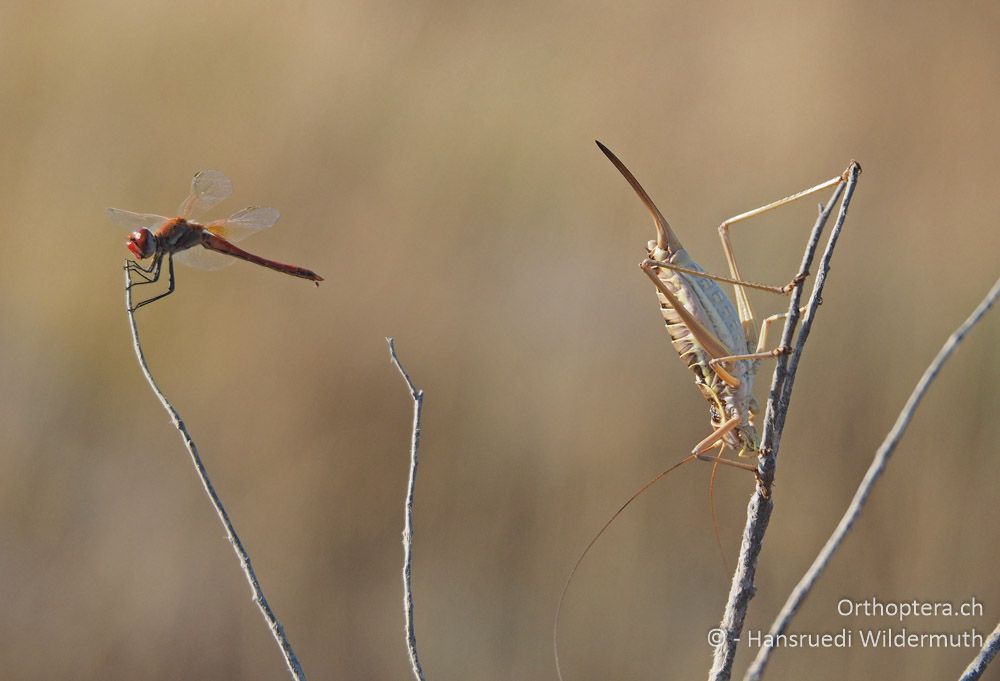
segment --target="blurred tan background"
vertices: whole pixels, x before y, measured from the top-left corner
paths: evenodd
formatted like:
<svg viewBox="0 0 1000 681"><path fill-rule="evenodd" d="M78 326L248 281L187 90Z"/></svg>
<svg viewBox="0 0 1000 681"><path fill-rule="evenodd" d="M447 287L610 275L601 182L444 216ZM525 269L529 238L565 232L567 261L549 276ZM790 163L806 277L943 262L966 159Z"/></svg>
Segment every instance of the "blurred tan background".
<svg viewBox="0 0 1000 681"><path fill-rule="evenodd" d="M711 271L725 271L715 226L725 218L838 174L856 157L865 169L798 381L779 462L776 505L747 626L764 629L832 529L920 372L997 276L999 54L997 4L759 3L751 7L683 3L147 2L36 3L7 0L0 7L0 221L4 241L0 256L0 677L12 679L281 679L284 667L176 434L146 386L133 357L122 301L123 232L105 221L105 206L170 214L197 170L217 167L231 176L237 189L219 215L255 202L282 210L279 226L245 243L254 252L314 269L327 278L321 288L241 262L219 273L178 268L178 292L137 315L152 370L190 427L275 608L311 679L407 679L398 573L411 404L382 339L395 335L402 358L427 396L416 514L416 634L431 679L553 679L551 621L562 580L590 536L628 494L709 432L706 406L667 340L650 286L636 267L653 230L638 200L592 142L597 137L614 149L647 187L696 259ZM916 632L991 630L1000 616L996 514L1000 316L995 312L962 347L931 392L856 530L793 625L798 633L904 625ZM708 466L690 465L640 499L597 547L569 593L561 642L567 679L703 678L708 666L707 631L719 621L728 586L708 521ZM974 650L851 650L778 651L767 678L954 678ZM784 283L795 271L817 198L735 230L736 247L748 278ZM838 616L836 601L980 599L983 617L899 621ZM728 559L735 557L752 479L721 470L716 494ZM784 310L784 301L753 296L760 315ZM741 675L753 652L742 649L736 667Z"/></svg>

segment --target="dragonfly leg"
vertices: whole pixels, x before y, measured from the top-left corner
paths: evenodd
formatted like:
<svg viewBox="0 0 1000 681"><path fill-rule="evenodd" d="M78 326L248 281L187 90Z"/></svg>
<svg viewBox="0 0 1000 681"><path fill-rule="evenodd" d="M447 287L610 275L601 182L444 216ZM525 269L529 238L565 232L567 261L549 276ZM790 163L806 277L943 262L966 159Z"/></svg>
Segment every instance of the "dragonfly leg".
<svg viewBox="0 0 1000 681"><path fill-rule="evenodd" d="M736 261L729 234L731 226L796 200L846 181L845 175L841 175L799 192L776 201L727 219L719 227L719 233L731 275L736 280L742 279ZM746 330L750 347L756 343L756 339L749 336L756 331L753 324L754 316L743 284L734 284L738 312ZM800 273L788 285L780 288L789 290L801 284L808 274Z"/></svg>
<svg viewBox="0 0 1000 681"><path fill-rule="evenodd" d="M133 313L141 307L155 301L163 298L171 294L174 290L175 281L174 276L172 253L167 255L168 269L168 287L166 291L141 302L135 305L131 310ZM155 277L149 282L138 282L141 283L151 283L159 278L160 269L158 265Z"/></svg>
<svg viewBox="0 0 1000 681"><path fill-rule="evenodd" d="M129 286L156 282L159 277L162 256L156 256L150 264L148 268L142 266L139 262L131 260L126 261L126 269L143 280L136 282L130 282Z"/></svg>

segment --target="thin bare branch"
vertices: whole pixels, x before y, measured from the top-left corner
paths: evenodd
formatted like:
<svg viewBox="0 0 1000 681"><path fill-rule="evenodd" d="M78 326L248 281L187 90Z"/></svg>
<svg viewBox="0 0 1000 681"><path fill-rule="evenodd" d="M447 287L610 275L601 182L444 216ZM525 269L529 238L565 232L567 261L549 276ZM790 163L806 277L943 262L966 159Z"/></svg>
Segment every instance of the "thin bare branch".
<svg viewBox="0 0 1000 681"><path fill-rule="evenodd" d="M200 457L195 443L176 409L167 399L156 383L148 367L140 342L132 304L132 288L131 271L126 261L125 272L125 303L132 335L134 349L141 369L153 392L169 415L174 426L179 432L202 484L214 508L222 523L252 590L252 598L260 610L280 649L292 678L298 681L305 681L306 677L281 624L268 604L252 566L250 558L241 541L209 477Z"/></svg>
<svg viewBox="0 0 1000 681"><path fill-rule="evenodd" d="M959 681L976 681L981 677L987 667L1000 650L1000 625L999 623L987 640L977 656L968 666L964 671Z"/></svg>
<svg viewBox="0 0 1000 681"><path fill-rule="evenodd" d="M414 411L411 442L409 477L405 505L404 529L402 534L404 551L403 578L405 626L406 643L413 673L418 681L426 681L418 655L414 630L414 625L411 571L412 563L413 527L413 506L421 429L420 425L424 392L416 388L409 375L399 360L396 352L394 339L386 337L391 360L406 382L414 404Z"/></svg>
<svg viewBox="0 0 1000 681"><path fill-rule="evenodd" d="M985 315L1000 295L1000 278L969 317L947 340L918 382L889 433L878 449L866 474L838 525L808 570L795 587L769 630L771 636L785 632L789 623L840 545L860 515L864 505L911 421L921 401L944 364L969 332ZM773 650L767 646L761 646L743 681L759 681ZM983 669L1000 646L1000 641L993 641L992 654L981 661Z"/></svg>
<svg viewBox="0 0 1000 681"><path fill-rule="evenodd" d="M800 272L807 273L811 267L823 229L838 199L843 194L838 216L820 262L819 272L791 355L779 357L772 380L764 421L758 470L758 483L749 503L738 562L720 627L719 642L715 649L709 679L716 681L729 681L749 602L757 590L754 584L757 563L773 507L771 496L777 456L798 364L817 309L820 305L832 254L842 229L861 169L856 162L849 168L847 185L839 184L829 202L821 208L803 256ZM790 348L798 320L802 287L797 287L792 293L780 345Z"/></svg>

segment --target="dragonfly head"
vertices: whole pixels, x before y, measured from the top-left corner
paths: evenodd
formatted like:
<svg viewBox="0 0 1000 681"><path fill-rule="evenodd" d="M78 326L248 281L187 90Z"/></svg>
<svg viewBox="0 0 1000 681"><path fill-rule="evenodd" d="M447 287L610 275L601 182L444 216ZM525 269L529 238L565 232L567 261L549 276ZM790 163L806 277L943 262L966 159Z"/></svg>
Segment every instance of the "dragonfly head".
<svg viewBox="0 0 1000 681"><path fill-rule="evenodd" d="M130 252L134 255L136 259L141 260L152 256L155 250L155 238L149 230L144 228L131 233L126 244Z"/></svg>

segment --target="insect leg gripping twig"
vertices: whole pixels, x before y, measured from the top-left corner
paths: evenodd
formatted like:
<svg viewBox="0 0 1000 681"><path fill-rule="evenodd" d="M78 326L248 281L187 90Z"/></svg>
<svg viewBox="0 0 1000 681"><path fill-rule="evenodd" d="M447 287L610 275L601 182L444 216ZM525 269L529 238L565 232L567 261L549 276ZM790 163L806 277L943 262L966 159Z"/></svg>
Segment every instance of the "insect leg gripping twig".
<svg viewBox="0 0 1000 681"><path fill-rule="evenodd" d="M163 255L157 255L154 259L149 269L144 269L136 261L127 261L126 268L140 275L145 281L132 283L131 286L138 285L155 283L159 279L162 268ZM174 292L175 288L174 263L172 254L167 254L166 258L168 265L168 288L163 292L134 305L131 309L133 313L140 308L165 297ZM147 277L142 273L148 273L152 276Z"/></svg>

